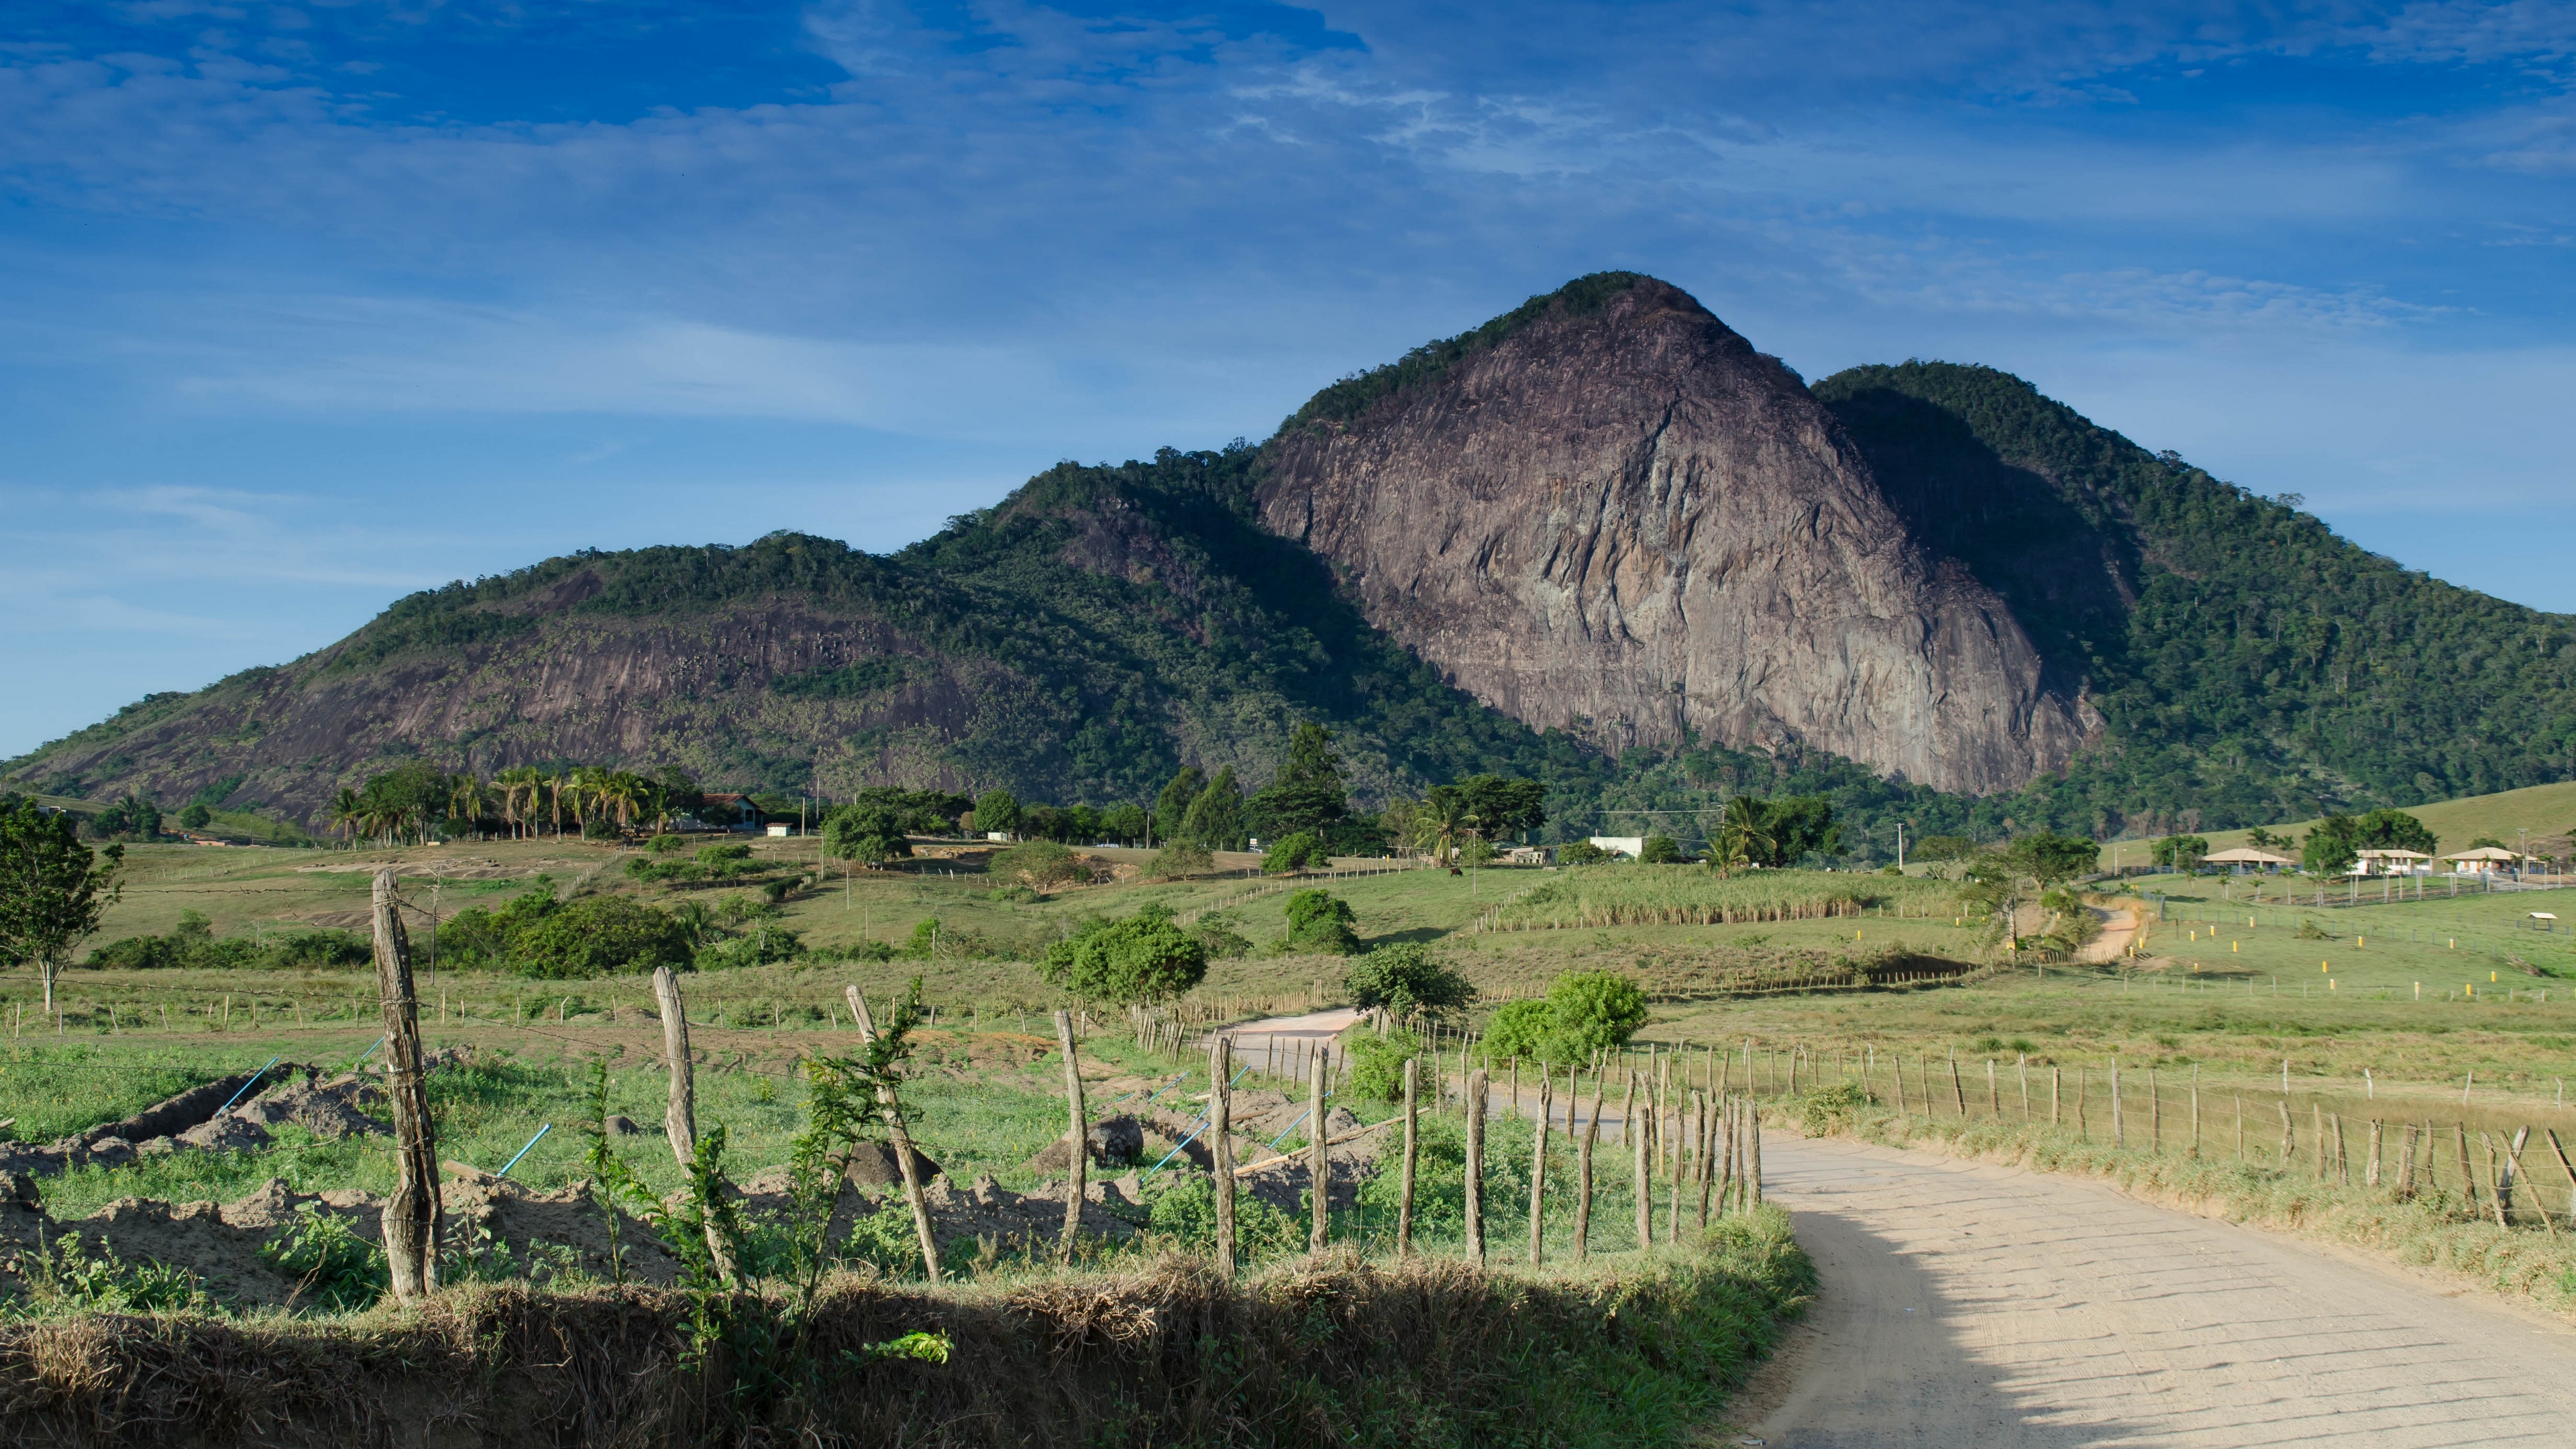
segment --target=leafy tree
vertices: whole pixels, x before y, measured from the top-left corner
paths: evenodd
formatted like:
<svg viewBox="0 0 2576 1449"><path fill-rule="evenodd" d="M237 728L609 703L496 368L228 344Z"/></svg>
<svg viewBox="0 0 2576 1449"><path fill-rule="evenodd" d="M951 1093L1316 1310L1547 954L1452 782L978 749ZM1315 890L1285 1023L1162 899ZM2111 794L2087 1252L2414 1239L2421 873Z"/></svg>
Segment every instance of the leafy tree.
<svg viewBox="0 0 2576 1449"><path fill-rule="evenodd" d="M1160 880L1175 880L1210 870L1214 867L1213 854L1205 847L1187 840L1176 840L1159 848L1146 867L1147 877Z"/></svg>
<svg viewBox="0 0 2576 1449"><path fill-rule="evenodd" d="M1202 846L1210 850L1242 850L1248 837L1244 825L1244 800L1232 766L1226 766L1191 803L1176 837Z"/></svg>
<svg viewBox="0 0 2576 1449"><path fill-rule="evenodd" d="M1612 858L1612 853L1586 840L1570 842L1556 848L1555 858L1561 865L1584 865L1601 863Z"/></svg>
<svg viewBox="0 0 2576 1449"><path fill-rule="evenodd" d="M1685 862L1684 854L1676 841L1667 835L1655 834L1645 838L1640 847L1639 862L1646 864L1676 864Z"/></svg>
<svg viewBox="0 0 2576 1449"><path fill-rule="evenodd" d="M79 840L73 817L67 812L47 813L31 799L19 798L0 806L0 956L11 965L33 961L41 976L45 1013L54 1012L54 985L78 946L96 931L106 910L121 898L121 886L114 880L124 858L122 845L96 852Z"/></svg>
<svg viewBox="0 0 2576 1449"><path fill-rule="evenodd" d="M519 974L542 978L576 978L649 971L659 966L688 967L695 957L686 930L667 913L623 896L600 894L581 897L544 912L540 918L509 934L509 966Z"/></svg>
<svg viewBox="0 0 2576 1449"><path fill-rule="evenodd" d="M102 837L150 840L161 834L162 816L157 806L147 799L132 793L92 817L91 828Z"/></svg>
<svg viewBox="0 0 2576 1449"><path fill-rule="evenodd" d="M1085 920L1072 936L1052 944L1039 968L1040 977L1052 985L1087 999L1120 1003L1163 1000L1191 989L1205 977L1207 955L1204 945L1175 925L1173 911L1150 903L1122 921L1096 917Z"/></svg>
<svg viewBox="0 0 2576 1449"><path fill-rule="evenodd" d="M2483 848L2506 849L2510 848L2501 840L2491 835L2480 835L2471 841L2466 848L2472 850Z"/></svg>
<svg viewBox="0 0 2576 1449"><path fill-rule="evenodd" d="M872 803L838 806L828 813L822 825L823 849L828 856L874 867L896 859L910 858L914 854L907 838L903 813L889 805Z"/></svg>
<svg viewBox="0 0 2576 1449"><path fill-rule="evenodd" d="M1625 1044L1646 1021L1649 1009L1643 992L1631 979L1614 972L1563 972L1552 983L1545 1001L1555 1021L1555 1037L1567 1050L1567 1060L1588 1058L1593 1051L1609 1050Z"/></svg>
<svg viewBox="0 0 2576 1449"><path fill-rule="evenodd" d="M1969 838L1959 835L1936 834L1917 838L1909 852L1913 859L1928 864L1935 874L1941 874L1947 868L1976 855L1976 848Z"/></svg>
<svg viewBox="0 0 2576 1449"><path fill-rule="evenodd" d="M1418 1011L1458 1010L1472 1003L1477 994L1474 986L1419 942L1398 942L1378 947L1355 961L1345 976L1345 986L1355 1005L1365 1009L1384 1007L1399 1016Z"/></svg>
<svg viewBox="0 0 2576 1449"><path fill-rule="evenodd" d="M1499 841L1516 834L1537 829L1545 823L1545 785L1537 779L1508 778L1487 772L1458 782L1467 827L1485 840Z"/></svg>
<svg viewBox="0 0 2576 1449"><path fill-rule="evenodd" d="M1208 778L1197 766L1186 766L1177 772L1159 793L1151 815L1150 825L1156 840L1167 841L1185 839L1184 823L1191 804L1207 788Z"/></svg>
<svg viewBox="0 0 2576 1449"><path fill-rule="evenodd" d="M993 789L978 797L974 810L976 830L980 832L1000 832L1007 835L1017 830L1021 820L1021 806L1019 801L1007 790Z"/></svg>
<svg viewBox="0 0 2576 1449"><path fill-rule="evenodd" d="M1347 788L1342 761L1332 747L1333 735L1319 724L1304 721L1292 731L1286 759L1274 780L1245 803L1248 830L1266 837L1321 831L1347 813Z"/></svg>
<svg viewBox="0 0 2576 1449"><path fill-rule="evenodd" d="M2151 863L2159 867L2186 873L2196 870L2200 862L2209 852L2209 843L2205 838L2195 835L2177 835L2162 838L2152 843L2150 850Z"/></svg>
<svg viewBox="0 0 2576 1449"><path fill-rule="evenodd" d="M1361 1032L1349 1038L1347 1049L1352 1066L1351 1091L1366 1100L1397 1103L1403 1096L1403 1065L1422 1056L1423 1043L1409 1031L1391 1030L1382 1037L1373 1032Z"/></svg>
<svg viewBox="0 0 2576 1449"><path fill-rule="evenodd" d="M2405 849L2430 855L2438 852L2438 841L2433 832L2414 816L2393 808L2380 808L2368 812L2357 818L2356 839L2359 848L2384 850Z"/></svg>
<svg viewBox="0 0 2576 1449"><path fill-rule="evenodd" d="M1101 813L1101 831L1108 838L1123 844L1131 845L1143 839L1146 832L1146 821L1144 808L1133 803L1122 803Z"/></svg>
<svg viewBox="0 0 2576 1449"><path fill-rule="evenodd" d="M210 809L205 804L192 802L180 811L179 820L182 828L193 831L205 829L210 823L212 817Z"/></svg>
<svg viewBox="0 0 2576 1449"><path fill-rule="evenodd" d="M1020 819L1020 833L1028 839L1064 843L1075 838L1072 813L1057 806L1033 803L1023 808Z"/></svg>
<svg viewBox="0 0 2576 1449"><path fill-rule="evenodd" d="M2348 814L2332 813L2322 818L2303 838L2301 844L2301 860L2304 869L2313 874L2330 875L2347 873L2356 862L2358 850L2362 848L2360 820Z"/></svg>
<svg viewBox="0 0 2576 1449"><path fill-rule="evenodd" d="M1060 843L1048 840L1031 840L994 854L988 869L992 876L1007 880L1016 880L1041 891L1060 885L1089 881L1091 872L1074 851Z"/></svg>
<svg viewBox="0 0 2576 1449"><path fill-rule="evenodd" d="M1263 862L1265 873L1282 874L1305 869L1321 869L1329 866L1329 857L1323 837L1311 830L1297 831L1273 843L1265 854Z"/></svg>
<svg viewBox="0 0 2576 1449"><path fill-rule="evenodd" d="M1290 893L1284 907L1287 923L1286 944L1290 950L1346 955L1357 952L1359 943L1353 928L1355 917L1349 903L1322 890L1307 890Z"/></svg>
<svg viewBox="0 0 2576 1449"><path fill-rule="evenodd" d="M2099 866L2100 846L2093 840L2041 831L2015 840L2010 848L2010 855L2015 867L2045 890L2069 879L2095 871Z"/></svg>
<svg viewBox="0 0 2576 1449"><path fill-rule="evenodd" d="M1777 867L1793 866L1810 853L1837 856L1843 853L1843 827L1836 819L1833 804L1821 795L1800 795L1772 799L1765 804L1763 818L1770 841L1769 857L1763 863Z"/></svg>

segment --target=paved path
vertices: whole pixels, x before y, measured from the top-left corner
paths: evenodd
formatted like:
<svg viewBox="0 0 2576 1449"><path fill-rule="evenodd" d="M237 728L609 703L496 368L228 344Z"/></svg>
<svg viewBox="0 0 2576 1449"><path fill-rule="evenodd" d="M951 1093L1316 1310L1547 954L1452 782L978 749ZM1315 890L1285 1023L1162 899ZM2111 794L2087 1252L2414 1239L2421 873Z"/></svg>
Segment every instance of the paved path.
<svg viewBox="0 0 2576 1449"><path fill-rule="evenodd" d="M1363 1015L1357 1008L1341 1007L1295 1016L1263 1019L1224 1029L1222 1033L1233 1041L1236 1061L1272 1075L1290 1068L1297 1059L1297 1053L1333 1039L1359 1021ZM1198 1043L1202 1051L1212 1045L1212 1035L1202 1037Z"/></svg>
<svg viewBox="0 0 2576 1449"><path fill-rule="evenodd" d="M1823 1290L1807 1321L1735 1404L1733 1417L1775 1449L1841 1449L1845 1446L2354 1446L2576 1445L2576 1333L2380 1265L2346 1259L2295 1241L2147 1206L2093 1182L1773 1131L1765 1142L1766 1194L1792 1211L1799 1240L1820 1264Z"/></svg>

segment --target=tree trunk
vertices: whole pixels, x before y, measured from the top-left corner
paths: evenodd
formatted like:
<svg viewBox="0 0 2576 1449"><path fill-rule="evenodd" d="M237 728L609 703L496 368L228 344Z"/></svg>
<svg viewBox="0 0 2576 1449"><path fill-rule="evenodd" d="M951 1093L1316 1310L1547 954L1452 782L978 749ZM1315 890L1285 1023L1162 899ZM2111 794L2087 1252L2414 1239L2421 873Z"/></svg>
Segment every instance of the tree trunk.
<svg viewBox="0 0 2576 1449"><path fill-rule="evenodd" d="M388 1089L396 1141L397 1185L382 1212L381 1232L396 1300L408 1306L424 1298L437 1287L436 1256L441 1213L434 1132L425 1090L423 1061L407 938L398 914L395 871L388 866L375 874L372 901L375 965L388 1039Z"/></svg>
<svg viewBox="0 0 2576 1449"><path fill-rule="evenodd" d="M1634 1213L1638 1246L1642 1251L1653 1245L1653 1206L1651 1194L1651 1166L1647 1136L1632 1117L1623 1125L1631 1141L1634 1178ZM1637 1076L1633 1070L1630 1074L1633 1097ZM1644 1103L1651 1111L1651 1087Z"/></svg>

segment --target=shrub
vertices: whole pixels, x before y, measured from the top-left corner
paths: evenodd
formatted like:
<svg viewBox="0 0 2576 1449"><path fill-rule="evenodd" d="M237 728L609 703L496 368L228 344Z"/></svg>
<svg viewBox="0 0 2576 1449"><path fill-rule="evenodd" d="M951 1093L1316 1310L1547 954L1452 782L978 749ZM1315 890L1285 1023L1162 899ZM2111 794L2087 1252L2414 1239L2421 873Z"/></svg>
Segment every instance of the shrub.
<svg viewBox="0 0 2576 1449"><path fill-rule="evenodd" d="M1515 1058L1553 1063L1571 1059L1557 1030L1555 1014L1546 1000L1523 1000L1506 1003L1493 1013L1486 1026L1484 1051L1497 1058Z"/></svg>
<svg viewBox="0 0 2576 1449"><path fill-rule="evenodd" d="M585 896L547 911L540 919L508 934L508 963L511 969L526 976L562 979L651 970L662 965L685 967L693 961L687 931L667 913L617 895Z"/></svg>
<svg viewBox="0 0 2576 1449"><path fill-rule="evenodd" d="M757 966L795 959L806 953L798 933L776 924L764 922L737 938L702 947L694 954L695 969L706 971Z"/></svg>
<svg viewBox="0 0 2576 1449"><path fill-rule="evenodd" d="M1556 860L1562 865L1581 865L1596 864L1612 859L1612 853L1586 840L1580 840L1560 846L1555 851Z"/></svg>
<svg viewBox="0 0 2576 1449"><path fill-rule="evenodd" d="M909 858L913 853L906 835L906 822L903 812L884 804L869 803L839 806L830 812L822 824L824 851L833 858L848 860L872 867L896 859Z"/></svg>
<svg viewBox="0 0 2576 1449"><path fill-rule="evenodd" d="M1357 953L1359 943L1352 926L1355 916L1348 903L1320 889L1293 892L1284 903L1287 926L1286 944L1290 950L1347 955Z"/></svg>
<svg viewBox="0 0 2576 1449"><path fill-rule="evenodd" d="M1472 1003L1477 991L1465 978L1439 961L1419 942L1402 942L1379 947L1357 961L1345 976L1345 985L1355 1004L1363 1008L1385 1007L1400 1015L1417 1010L1455 1009Z"/></svg>
<svg viewBox="0 0 2576 1449"><path fill-rule="evenodd" d="M1212 1178L1192 1172L1160 1195L1149 1210L1152 1230L1182 1247L1195 1252L1212 1252L1215 1244L1215 1204ZM1239 1190L1235 1195L1236 1213L1235 1230L1238 1261L1247 1265L1303 1252L1307 1245L1308 1225L1277 1209L1256 1194Z"/></svg>
<svg viewBox="0 0 2576 1449"><path fill-rule="evenodd" d="M1030 840L999 852L991 860L989 871L994 876L1022 882L1040 892L1055 886L1089 881L1091 872L1075 852L1064 845L1050 840Z"/></svg>
<svg viewBox="0 0 2576 1449"><path fill-rule="evenodd" d="M583 839L597 841L617 840L623 838L624 828L613 819L602 817L585 821L580 832Z"/></svg>
<svg viewBox="0 0 2576 1449"><path fill-rule="evenodd" d="M1091 999L1123 1003L1162 999L1188 990L1205 978L1207 956L1206 947L1175 925L1171 910L1149 904L1122 921L1096 917L1084 921L1073 935L1050 946L1038 972L1049 984Z"/></svg>
<svg viewBox="0 0 2576 1449"><path fill-rule="evenodd" d="M1171 880L1214 869L1213 853L1204 846L1188 841L1177 841L1161 847L1149 863L1145 874L1154 879Z"/></svg>
<svg viewBox="0 0 2576 1449"><path fill-rule="evenodd" d="M1683 864L1686 858L1677 842L1665 835L1657 834L1648 836L1643 840L1638 858L1642 864Z"/></svg>
<svg viewBox="0 0 2576 1449"><path fill-rule="evenodd" d="M1423 1049L1418 1039L1409 1032L1391 1031L1382 1037L1370 1032L1357 1035L1347 1045L1352 1072L1350 1090L1364 1099L1385 1102L1402 1101L1404 1063L1418 1057Z"/></svg>
<svg viewBox="0 0 2576 1449"><path fill-rule="evenodd" d="M1649 1011L1643 992L1632 980L1613 972L1568 972L1556 977L1545 1000L1554 1017L1556 1030L1573 1052L1581 1056L1623 1045L1646 1020Z"/></svg>
<svg viewBox="0 0 2576 1449"><path fill-rule="evenodd" d="M208 807L200 803L191 803L180 812L179 821L183 828L190 830L203 830L211 821L211 812Z"/></svg>
<svg viewBox="0 0 2576 1449"><path fill-rule="evenodd" d="M1327 846L1321 835L1311 830L1301 830L1275 841L1265 855L1263 865L1266 873L1283 874L1299 870L1324 868L1330 864Z"/></svg>

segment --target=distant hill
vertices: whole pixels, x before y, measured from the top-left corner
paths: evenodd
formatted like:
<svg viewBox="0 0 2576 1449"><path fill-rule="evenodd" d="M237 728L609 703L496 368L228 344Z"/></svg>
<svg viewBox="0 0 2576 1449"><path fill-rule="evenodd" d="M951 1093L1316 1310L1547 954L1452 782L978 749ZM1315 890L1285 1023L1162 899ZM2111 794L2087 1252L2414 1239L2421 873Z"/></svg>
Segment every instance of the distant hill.
<svg viewBox="0 0 2576 1449"><path fill-rule="evenodd" d="M1628 273L1597 275L1320 392L1268 442L1097 467L1063 464L921 543L881 557L794 532L742 544L582 552L404 598L352 636L304 658L135 705L0 768L22 786L96 800L131 792L307 820L339 788L415 756L477 771L565 762L686 767L709 787L849 792L878 782L1100 804L1149 798L1185 762L1265 781L1297 719L1333 727L1367 801L1485 769L1546 778L1559 829L1693 829L1729 792L1819 791L1835 798L1862 859L1888 856L1899 820L1917 834L2053 827L2107 836L2305 819L2333 806L2415 802L2576 777L2576 623L2445 585L2351 546L2290 502L2260 498L2096 426L2007 373L1935 362L1855 369L1807 387L1673 287Z"/></svg>
<svg viewBox="0 0 2576 1449"><path fill-rule="evenodd" d="M2056 687L2080 691L2106 722L2102 740L2057 779L2033 785L2031 811L2065 822L2121 824L2144 834L2171 825L2230 826L2309 818L2337 805L2412 804L2576 778L2576 617L2540 612L2445 583L2349 544L2290 499L2264 498L2097 426L2014 376L1984 367L1917 362L1839 372L1813 389L1859 442L1888 496L1929 542L2002 595L2037 642Z"/></svg>

